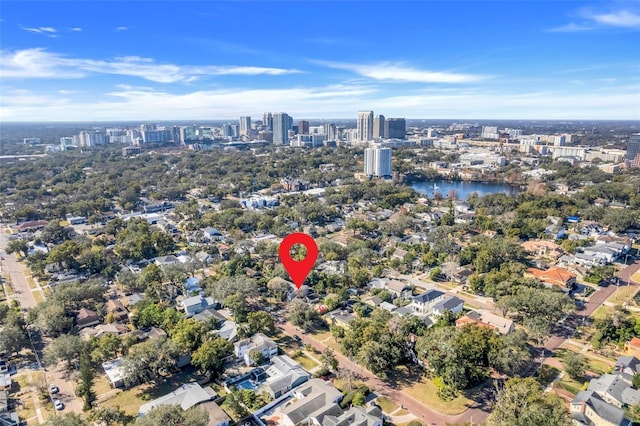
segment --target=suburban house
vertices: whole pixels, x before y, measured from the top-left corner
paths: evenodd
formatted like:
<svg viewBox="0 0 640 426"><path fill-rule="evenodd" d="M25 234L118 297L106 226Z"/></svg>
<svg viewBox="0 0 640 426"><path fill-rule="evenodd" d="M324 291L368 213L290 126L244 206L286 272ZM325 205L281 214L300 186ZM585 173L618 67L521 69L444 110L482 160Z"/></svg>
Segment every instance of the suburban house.
<svg viewBox="0 0 640 426"><path fill-rule="evenodd" d="M350 327L350 323L357 317L353 312L342 309L337 309L328 313L323 316L325 321L329 326L336 325L346 329Z"/></svg>
<svg viewBox="0 0 640 426"><path fill-rule="evenodd" d="M634 356L621 356L616 362L614 368L614 374L620 375L630 386L632 383L633 377L640 372L640 360Z"/></svg>
<svg viewBox="0 0 640 426"><path fill-rule="evenodd" d="M570 410L571 416L575 423L579 425L589 426L593 425L630 426L634 423L626 417L623 409L617 407L609 404L605 401L594 391L580 391L570 403Z"/></svg>
<svg viewBox="0 0 640 426"><path fill-rule="evenodd" d="M630 340L630 341L626 342L624 346L626 351L631 355L636 357L640 357L640 338L634 337Z"/></svg>
<svg viewBox="0 0 640 426"><path fill-rule="evenodd" d="M168 255L166 256L161 256L157 257L154 259L154 263L158 266L176 265L180 263L179 259L176 256L172 255Z"/></svg>
<svg viewBox="0 0 640 426"><path fill-rule="evenodd" d="M216 305L215 301L210 297L204 297L197 295L185 299L180 302L180 306L184 309L185 315L186 317L190 317L203 311L209 309L213 309Z"/></svg>
<svg viewBox="0 0 640 426"><path fill-rule="evenodd" d="M563 255L563 251L560 245L548 240L543 240L535 239L526 241L520 244L523 248L525 252L538 257L544 257L548 258L557 259Z"/></svg>
<svg viewBox="0 0 640 426"><path fill-rule="evenodd" d="M457 320L456 323L456 327L461 327L467 324L478 324L476 325L494 329L502 334L509 334L515 330L514 322L511 320L494 314L486 310L478 310L476 311L471 311Z"/></svg>
<svg viewBox="0 0 640 426"><path fill-rule="evenodd" d="M407 299L411 298L411 288L406 284L396 280L391 280L387 278L375 278L370 281L369 285L372 289L376 289L383 290L387 291L394 299L398 297L407 298Z"/></svg>
<svg viewBox="0 0 640 426"><path fill-rule="evenodd" d="M303 369L301 365L286 355L274 356L271 360L271 365L265 369L268 377L263 386L266 391L274 399L279 397L290 390L295 388L309 380L311 376L307 371Z"/></svg>
<svg viewBox="0 0 640 426"><path fill-rule="evenodd" d="M116 321L126 321L129 315L128 310L124 306L119 300L109 299L106 304L106 312L113 315Z"/></svg>
<svg viewBox="0 0 640 426"><path fill-rule="evenodd" d="M117 323L113 323L109 324L99 324L92 327L86 327L80 330L79 334L83 339L88 340L93 336L99 338L107 334L118 335L126 334L131 331L126 325Z"/></svg>
<svg viewBox="0 0 640 426"><path fill-rule="evenodd" d="M172 392L154 400L142 405L138 412L138 417L143 416L155 408L164 405L175 405L179 406L185 411L194 406L198 406L205 409L209 415L208 426L229 426L231 419L213 400L218 396L210 387L203 388L197 383L186 383Z"/></svg>
<svg viewBox="0 0 640 426"><path fill-rule="evenodd" d="M423 314L427 314L431 312L434 305L439 302L445 298L445 293L441 291L433 289L430 289L423 293L412 297L411 307L414 312Z"/></svg>
<svg viewBox="0 0 640 426"><path fill-rule="evenodd" d="M313 379L298 388L292 393L295 401L275 412L280 418L280 424L287 426L295 426L301 424L343 426L382 426L383 422L380 410L376 407L370 406L366 408L360 407L354 407L344 411L339 404L342 399L342 393L329 384L319 379Z"/></svg>
<svg viewBox="0 0 640 426"><path fill-rule="evenodd" d="M123 358L116 358L116 359L102 363L103 370L104 370L106 375L109 380L110 385L114 388L125 388L124 377L124 370L123 366L124 362Z"/></svg>
<svg viewBox="0 0 640 426"><path fill-rule="evenodd" d="M80 329L96 325L100 323L101 319L95 312L86 308L81 308L78 312L76 318L76 322L78 329Z"/></svg>
<svg viewBox="0 0 640 426"><path fill-rule="evenodd" d="M587 391L593 391L601 398L608 403L620 408L634 405L640 402L640 391L633 389L619 374L604 374L598 378L592 379L589 384Z"/></svg>
<svg viewBox="0 0 640 426"><path fill-rule="evenodd" d="M24 222L20 224L16 227L19 232L34 232L37 230L42 229L46 226L47 226L49 222L45 220L36 220L34 221L30 221Z"/></svg>
<svg viewBox="0 0 640 426"><path fill-rule="evenodd" d="M547 270L542 270L535 268L528 268L525 272L525 276L533 277L541 281L548 286L556 286L566 290L567 289L572 289L576 282L576 275L566 269L558 267L553 267Z"/></svg>
<svg viewBox="0 0 640 426"><path fill-rule="evenodd" d="M435 303L432 307L432 315L438 316L442 315L446 311L448 311L455 314L461 312L463 308L464 301L456 296L448 296L443 299Z"/></svg>
<svg viewBox="0 0 640 426"><path fill-rule="evenodd" d="M243 358L247 366L251 366L255 363L251 358L251 354L254 352L260 352L265 359L270 360L278 354L278 345L262 333L258 333L251 337L234 343L234 355L239 358Z"/></svg>

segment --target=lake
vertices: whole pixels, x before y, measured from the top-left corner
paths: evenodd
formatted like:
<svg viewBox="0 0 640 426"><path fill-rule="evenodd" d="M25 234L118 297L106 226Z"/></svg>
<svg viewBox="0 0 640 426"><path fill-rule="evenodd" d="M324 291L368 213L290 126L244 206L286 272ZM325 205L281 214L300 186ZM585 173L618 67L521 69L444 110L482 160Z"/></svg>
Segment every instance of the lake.
<svg viewBox="0 0 640 426"><path fill-rule="evenodd" d="M509 195L514 195L520 192L519 186L513 186L502 183L493 183L475 182L453 181L440 180L436 181L427 181L415 182L411 185L414 190L421 194L425 195L429 198L433 198L436 191L440 193L444 199L450 192L455 189L458 200L466 200L469 194L477 193L480 196L497 193L503 193ZM436 189L434 190L434 183Z"/></svg>

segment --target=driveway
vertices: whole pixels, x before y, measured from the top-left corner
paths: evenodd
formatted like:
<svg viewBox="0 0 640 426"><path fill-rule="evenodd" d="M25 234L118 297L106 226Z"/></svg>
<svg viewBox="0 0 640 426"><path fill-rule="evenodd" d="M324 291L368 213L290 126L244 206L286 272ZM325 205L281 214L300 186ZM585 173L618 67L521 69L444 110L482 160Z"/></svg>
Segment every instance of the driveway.
<svg viewBox="0 0 640 426"><path fill-rule="evenodd" d="M35 307L37 304L30 287L26 278L27 273L25 265L19 262L14 254L10 255L6 254L6 248L8 241L8 235L4 233L4 229L0 228L0 258L5 259L0 261L0 269L3 274L9 275L15 293L12 298L19 302L22 309L29 309Z"/></svg>
<svg viewBox="0 0 640 426"><path fill-rule="evenodd" d="M334 353L339 363L340 367L348 369L361 376L369 388L377 394L388 397L400 406L402 406L418 419L427 424L432 425L444 426L448 423L455 423L474 422L481 423L488 417L489 413L488 409L475 408L470 408L460 415L454 416L445 415L435 411L401 391L397 388L382 380L369 371L338 352ZM309 344L315 349L322 352L327 346L310 335L301 333L297 328L287 321L286 323L277 325L285 334L292 336L297 334L301 337L304 344Z"/></svg>

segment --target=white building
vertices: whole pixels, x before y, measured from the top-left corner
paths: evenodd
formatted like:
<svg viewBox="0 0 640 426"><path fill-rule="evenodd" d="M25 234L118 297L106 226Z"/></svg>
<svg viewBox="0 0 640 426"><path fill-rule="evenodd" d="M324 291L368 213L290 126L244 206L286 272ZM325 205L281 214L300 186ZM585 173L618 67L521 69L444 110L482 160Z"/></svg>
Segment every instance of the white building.
<svg viewBox="0 0 640 426"><path fill-rule="evenodd" d="M374 117L373 111L358 111L357 126L357 140L363 142L369 141L373 139Z"/></svg>
<svg viewBox="0 0 640 426"><path fill-rule="evenodd" d="M375 148L366 148L364 158L364 172L366 176L385 177L392 176L392 150L389 148Z"/></svg>

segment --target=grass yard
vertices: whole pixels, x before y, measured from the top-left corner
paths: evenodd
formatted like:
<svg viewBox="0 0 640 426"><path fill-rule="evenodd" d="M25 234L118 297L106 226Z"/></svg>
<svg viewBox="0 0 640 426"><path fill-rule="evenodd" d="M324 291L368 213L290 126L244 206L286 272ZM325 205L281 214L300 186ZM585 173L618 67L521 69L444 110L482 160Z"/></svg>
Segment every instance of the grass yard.
<svg viewBox="0 0 640 426"><path fill-rule="evenodd" d="M615 292L609 297L608 301L615 304L622 304L626 302L629 302L638 291L638 287L632 286L622 286L617 288Z"/></svg>
<svg viewBox="0 0 640 426"><path fill-rule="evenodd" d="M197 381L199 378L195 373L195 369L186 369L164 380L160 380L156 383L146 383L118 393L104 400L100 405L104 407L118 407L128 415L137 416L138 410L141 405L152 400L169 393L185 383Z"/></svg>
<svg viewBox="0 0 640 426"><path fill-rule="evenodd" d="M52 287L46 286L48 287L42 287L43 291L46 296L50 296L53 292L51 288Z"/></svg>
<svg viewBox="0 0 640 426"><path fill-rule="evenodd" d="M574 395L580 392L583 388L584 384L588 382L588 380L584 378L580 378L576 380L570 378L568 374L565 374L562 378L556 385L558 387L566 390Z"/></svg>
<svg viewBox="0 0 640 426"><path fill-rule="evenodd" d="M542 387L546 387L557 377L560 372L558 368L553 367L546 364L543 364L534 377L540 383Z"/></svg>
<svg viewBox="0 0 640 426"><path fill-rule="evenodd" d="M308 356L304 354L301 355L293 357L294 360L302 365L302 367L308 371L309 371L319 366L320 365Z"/></svg>
<svg viewBox="0 0 640 426"><path fill-rule="evenodd" d="M382 411L388 414L389 414L395 411L399 406L389 399L390 398L384 397L379 397L376 399L376 403L381 407Z"/></svg>
<svg viewBox="0 0 640 426"><path fill-rule="evenodd" d="M44 301L44 298L41 291L33 291L32 293L36 303L40 303Z"/></svg>
<svg viewBox="0 0 640 426"><path fill-rule="evenodd" d="M450 401L444 401L437 396L437 388L433 382L425 376L421 381L412 384L408 386L403 387L402 391L408 395L421 402L438 412L449 415L456 415L462 413L474 402L462 394Z"/></svg>
<svg viewBox="0 0 640 426"><path fill-rule="evenodd" d="M635 281L636 282L640 282L640 271L638 272L637 272L631 276L631 280Z"/></svg>
<svg viewBox="0 0 640 426"><path fill-rule="evenodd" d="M33 289L37 288L37 286L32 276L28 276L27 279L28 284L31 289Z"/></svg>
<svg viewBox="0 0 640 426"><path fill-rule="evenodd" d="M610 373L613 369L614 363L609 364L603 361L595 359L590 358L586 357L588 370L600 375Z"/></svg>
<svg viewBox="0 0 640 426"><path fill-rule="evenodd" d="M607 317L613 310L613 309L614 308L603 305L596 309L592 315L593 319L603 319Z"/></svg>

